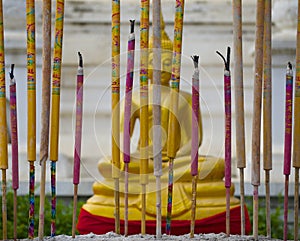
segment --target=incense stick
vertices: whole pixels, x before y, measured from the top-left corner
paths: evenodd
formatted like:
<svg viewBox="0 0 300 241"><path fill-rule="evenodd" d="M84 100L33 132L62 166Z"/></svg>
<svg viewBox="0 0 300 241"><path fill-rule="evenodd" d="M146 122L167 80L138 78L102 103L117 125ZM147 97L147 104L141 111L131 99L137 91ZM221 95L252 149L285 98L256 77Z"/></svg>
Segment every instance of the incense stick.
<svg viewBox="0 0 300 241"><path fill-rule="evenodd" d="M120 235L120 198L119 189L120 167L120 148L119 150L120 142L120 108L119 104L120 98L120 0L112 0L112 63L112 82L111 86L112 96L112 150L112 177L114 180L114 187L115 209L115 232Z"/></svg>
<svg viewBox="0 0 300 241"><path fill-rule="evenodd" d="M17 116L17 104L16 87L16 83L14 77L14 64L11 65L10 80L10 116L11 136L12 158L12 185L14 192L13 204L14 236L14 240L18 239L17 238L17 191L19 187L19 183L18 152L18 137Z"/></svg>
<svg viewBox="0 0 300 241"><path fill-rule="evenodd" d="M244 186L244 169L246 168L245 145L245 138L244 115L244 97L243 74L243 67L242 34L242 0L233 0L233 29L234 59L234 74L235 96L235 104L236 126L236 150L237 168L239 169L240 177L240 192L241 214L241 235L245 235L245 215Z"/></svg>
<svg viewBox="0 0 300 241"><path fill-rule="evenodd" d="M3 13L3 5L1 0L0 3L0 114L1 112L0 119L0 154L1 152L0 161L0 168L2 171L2 225L3 235L2 233L3 240L7 240L7 211L6 188L6 171L8 168L8 164L7 141L7 134L6 111L6 107L5 74L5 57L4 46Z"/></svg>
<svg viewBox="0 0 300 241"><path fill-rule="evenodd" d="M199 104L199 66L198 68L199 60L199 56L195 55L196 56L192 56L193 61L195 70L192 79L192 110L193 108L192 115L192 138L191 161L191 175L193 176L192 185L192 198L191 221L191 225L190 238L194 238L195 227L196 209L197 187L197 181L199 173L198 172L198 159L199 137L199 109L200 111Z"/></svg>
<svg viewBox="0 0 300 241"><path fill-rule="evenodd" d="M289 177L291 170L291 160L292 138L292 116L293 110L292 112L293 104L293 75L292 66L290 62L289 62L287 67L286 74L286 94L285 117L285 129L284 152L284 165L285 185L284 208L284 240L287 240L288 230L288 193L289 181Z"/></svg>
<svg viewBox="0 0 300 241"><path fill-rule="evenodd" d="M130 128L131 111L132 99L132 90L134 74L134 63L135 41L134 26L135 20L130 20L130 33L128 41L128 47L127 64L126 87L125 100L124 123L124 141L123 145L124 151L124 158L123 158L125 165L125 201L124 230L124 235L127 236L128 234L128 166L130 162L131 157L130 156L130 135L131 137Z"/></svg>
<svg viewBox="0 0 300 241"><path fill-rule="evenodd" d="M225 67L224 70L224 93L225 113L225 177L226 199L226 233L228 237L230 234L230 199L231 177L231 85L230 62L230 47L228 47L227 50L227 58L225 59L223 55L219 52L217 50L217 54L220 55L224 62Z"/></svg>
<svg viewBox="0 0 300 241"><path fill-rule="evenodd" d="M39 223L38 235L41 240L44 236L44 215L45 193L46 171L46 163L48 158L49 136L49 127L50 105L50 97L51 75L51 0L43 0L43 17L42 21L43 31L43 42L42 53L43 57L42 70L42 100L41 121L40 160L41 170L40 193Z"/></svg>
<svg viewBox="0 0 300 241"><path fill-rule="evenodd" d="M35 36L35 0L26 0L26 11L27 33L27 97L28 115L27 125L28 129L27 142L27 159L30 164L30 182L29 195L30 199L29 222L29 231L28 235L30 239L34 237L34 196L35 176L35 172L34 163L36 159L36 85L36 59Z"/></svg>
<svg viewBox="0 0 300 241"><path fill-rule="evenodd" d="M77 77L76 100L76 125L75 134L74 157L73 180L74 187L73 208L72 231L72 238L75 238L76 225L77 207L77 201L78 185L80 181L80 174L81 152L82 131L83 97L83 83L84 79L83 66L83 61L82 56L80 52L78 52L79 58L79 63L77 73Z"/></svg>
<svg viewBox="0 0 300 241"><path fill-rule="evenodd" d="M154 0L153 3L153 126L161 126L161 0ZM153 148L154 170L154 175L156 178L156 236L158 239L161 238L161 227L162 223L161 204L161 185L162 167L161 128L154 128L153 133Z"/></svg>
<svg viewBox="0 0 300 241"><path fill-rule="evenodd" d="M298 14L297 35L296 58L296 70L295 87L294 110L294 124L293 147L293 165L295 172L295 181L294 204L294 241L299 240L298 226L299 224L299 179L300 157L300 0L298 0Z"/></svg>
<svg viewBox="0 0 300 241"><path fill-rule="evenodd" d="M271 224L270 201L270 172L272 169L272 84L271 79L272 75L271 62L271 24L271 0L265 0L265 11L264 34L264 69L263 100L263 160L263 164L265 172L265 177L266 199L266 221L267 237L271 239Z"/></svg>
<svg viewBox="0 0 300 241"><path fill-rule="evenodd" d="M52 95L51 104L52 108L51 110L50 143L50 149L51 171L51 237L54 237L56 232L56 161L58 161L58 154L59 132L59 125L60 103L60 92L61 70L62 57L63 37L64 11L64 0L57 0L56 3L55 29L55 37L54 52L53 56L54 60L53 63L52 86Z"/></svg>
<svg viewBox="0 0 300 241"><path fill-rule="evenodd" d="M261 0L257 0L256 21L255 57L254 87L253 112L252 135L252 161L251 163L252 167L251 178L251 182L254 188L253 193L253 231L254 239L257 240L258 238L258 188L260 184L260 145L261 123L261 114L262 92L262 83L263 61L263 47L264 25L264 15L265 1Z"/></svg>
<svg viewBox="0 0 300 241"><path fill-rule="evenodd" d="M146 234L146 186L148 183L148 120L148 64L148 59L149 25L149 0L141 0L141 9L140 32L140 47L141 51L140 56L140 103L141 107L140 112L140 171L140 181L142 188L142 206L141 229L141 234Z"/></svg>
<svg viewBox="0 0 300 241"><path fill-rule="evenodd" d="M179 95L180 74L181 64L182 41L183 31L184 2L184 0L177 0L176 3L175 15L174 28L173 56L172 63L172 73L170 85L171 86L170 101L170 114L168 130L167 150L167 154L169 158L169 173L168 196L166 234L169 235L171 234L172 204L173 186L173 169L174 159L176 156L177 149L176 136L179 127L176 118L177 118Z"/></svg>

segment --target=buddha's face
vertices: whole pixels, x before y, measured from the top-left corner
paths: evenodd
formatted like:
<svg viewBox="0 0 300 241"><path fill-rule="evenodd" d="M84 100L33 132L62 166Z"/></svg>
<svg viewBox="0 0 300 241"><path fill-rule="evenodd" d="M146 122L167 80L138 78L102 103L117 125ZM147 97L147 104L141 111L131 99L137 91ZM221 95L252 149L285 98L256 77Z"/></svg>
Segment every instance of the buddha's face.
<svg viewBox="0 0 300 241"><path fill-rule="evenodd" d="M172 51L164 50L163 50L161 54L161 84L164 85L168 86L171 78L172 70ZM149 68L148 72L149 78L151 81L152 84L153 80L153 53L152 50L149 54L149 62L148 64Z"/></svg>

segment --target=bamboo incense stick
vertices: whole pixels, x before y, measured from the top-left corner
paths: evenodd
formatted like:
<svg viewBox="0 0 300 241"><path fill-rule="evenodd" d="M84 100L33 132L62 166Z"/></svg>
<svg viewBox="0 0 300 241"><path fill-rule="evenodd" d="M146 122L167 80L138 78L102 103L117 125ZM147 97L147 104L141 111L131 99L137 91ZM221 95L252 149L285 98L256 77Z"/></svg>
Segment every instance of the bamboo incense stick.
<svg viewBox="0 0 300 241"><path fill-rule="evenodd" d="M14 76L14 64L11 65L10 80L10 114L11 136L12 158L12 185L14 192L13 204L14 236L14 240L17 240L17 191L19 187L19 183L18 152L18 137L17 116L17 105L16 86L16 82Z"/></svg>
<svg viewBox="0 0 300 241"><path fill-rule="evenodd" d="M290 62L289 62L287 67L286 74L286 94L285 117L285 129L284 152L284 165L285 185L284 208L284 240L287 240L288 230L288 197L289 177L291 170L291 161L292 139L292 119L293 109L292 111L293 105L293 75L292 66Z"/></svg>
<svg viewBox="0 0 300 241"><path fill-rule="evenodd" d="M244 169L246 168L245 145L245 136L244 113L244 97L243 74L243 61L242 38L242 0L233 0L233 29L234 59L234 73L235 95L235 99L236 131L236 148L237 168L239 169L240 177L240 192L241 214L241 235L245 235L245 211L244 188Z"/></svg>
<svg viewBox="0 0 300 241"><path fill-rule="evenodd" d="M161 0L154 0L153 3L153 126L161 126ZM154 175L156 178L156 236L159 240L162 236L161 231L162 220L161 207L161 187L162 165L162 150L161 129L156 127L153 131L153 148L154 170Z"/></svg>
<svg viewBox="0 0 300 241"><path fill-rule="evenodd" d="M171 234L172 205L173 185L173 169L174 159L176 156L177 149L176 136L179 127L178 125L177 118L179 95L180 74L181 64L182 41L183 31L184 2L184 0L177 0L176 3L175 15L174 28L173 56L172 63L172 72L170 84L171 88L170 96L170 114L168 130L167 150L167 154L169 158L169 172L168 195L167 217L166 230L166 234L169 235Z"/></svg>
<svg viewBox="0 0 300 241"><path fill-rule="evenodd" d="M63 38L64 14L64 0L57 0L56 3L55 29L55 37L54 52L53 56L54 60L53 62L52 85L51 113L50 138L50 149L51 171L51 236L54 237L56 232L56 163L58 160L58 154L59 132L59 125L60 103L60 93L61 71L62 56Z"/></svg>
<svg viewBox="0 0 300 241"><path fill-rule="evenodd" d="M120 235L120 198L119 189L120 167L120 108L119 104L120 98L120 0L112 0L112 63L112 82L111 86L112 96L112 150L112 177L114 180L114 187L115 209L115 232Z"/></svg>
<svg viewBox="0 0 300 241"><path fill-rule="evenodd" d="M43 0L43 17L42 21L43 31L43 41L42 54L43 58L42 69L42 99L41 122L40 155L41 174L40 187L40 196L39 219L39 223L38 236L40 240L44 238L44 219L45 193L46 171L46 163L48 158L49 140L49 127L50 105L50 98L51 76L51 0Z"/></svg>
<svg viewBox="0 0 300 241"><path fill-rule="evenodd" d="M2 225L3 235L2 233L3 240L7 240L7 210L6 189L6 171L8 168L8 164L7 141L7 134L6 111L6 107L5 72L4 42L3 15L3 5L1 0L0 3L0 114L1 112L0 119L0 168L2 171Z"/></svg>
<svg viewBox="0 0 300 241"><path fill-rule="evenodd" d="M80 52L78 52L79 58L79 62L77 74L77 78L76 99L76 118L75 139L74 158L73 181L74 186L73 209L72 232L72 238L75 238L76 225L77 207L77 201L78 185L80 181L80 174L81 152L82 131L83 97L83 83L84 79L83 66L83 61L82 56Z"/></svg>
<svg viewBox="0 0 300 241"><path fill-rule="evenodd" d="M251 182L253 186L253 231L254 239L258 241L258 188L260 185L260 145L261 123L261 116L262 94L262 83L263 61L263 47L264 25L264 15L265 1L261 0L257 0L256 19L256 25L255 54L254 87L253 112L252 135L252 163Z"/></svg>
<svg viewBox="0 0 300 241"><path fill-rule="evenodd" d="M28 129L27 132L27 159L30 165L29 172L30 177L29 188L29 198L30 202L29 217L29 222L28 237L32 239L34 236L34 213L35 199L34 195L35 179L35 168L34 163L36 159L36 58L35 35L35 0L26 0L26 11L27 33L27 99L28 113L27 125Z"/></svg>
<svg viewBox="0 0 300 241"><path fill-rule="evenodd" d="M197 186L197 181L199 173L198 172L198 159L199 137L199 112L200 108L199 99L199 66L198 68L199 62L199 56L195 55L196 56L192 56L193 61L195 70L192 79L192 110L193 108L192 117L192 138L191 161L191 174L193 178L192 183L192 198L191 221L191 225L190 238L194 238L195 228L196 208Z"/></svg>
<svg viewBox="0 0 300 241"><path fill-rule="evenodd" d="M127 236L128 234L128 166L130 162L131 157L130 156L130 120L131 116L132 94L132 90L134 74L134 65L135 45L135 41L134 26L135 20L130 20L130 33L128 41L128 47L127 64L126 87L125 100L124 123L124 140L123 138L124 158L123 158L125 165L125 201L124 230L124 235Z"/></svg>
<svg viewBox="0 0 300 241"><path fill-rule="evenodd" d="M228 47L227 50L227 58L225 59L223 55L219 52L217 50L217 54L220 55L223 60L225 65L224 72L224 93L225 113L225 177L226 199L226 233L228 237L230 234L230 199L231 177L231 84L230 61L230 47Z"/></svg>
<svg viewBox="0 0 300 241"><path fill-rule="evenodd" d="M267 237L271 239L271 223L270 200L270 172L272 169L272 84L271 80L272 76L271 49L271 29L272 25L271 18L271 11L272 9L271 4L271 0L265 0L265 11L264 34L264 66L263 75L264 79L263 90L263 164L265 172L266 204L266 221Z"/></svg>
<svg viewBox="0 0 300 241"><path fill-rule="evenodd" d="M294 110L294 124L293 147L293 165L295 172L295 180L294 203L294 241L299 240L299 234L298 230L299 220L299 179L300 157L300 0L298 0L298 13L297 36L296 59L296 70L295 87Z"/></svg>
<svg viewBox="0 0 300 241"><path fill-rule="evenodd" d="M142 188L142 206L141 229L141 234L146 234L146 186L148 183L148 161L149 156L148 151L148 103L149 100L148 95L148 58L149 36L149 0L141 0L141 9L140 32L140 47L141 51L140 56L140 103L141 107L140 112L140 165L141 165L140 172L140 181Z"/></svg>

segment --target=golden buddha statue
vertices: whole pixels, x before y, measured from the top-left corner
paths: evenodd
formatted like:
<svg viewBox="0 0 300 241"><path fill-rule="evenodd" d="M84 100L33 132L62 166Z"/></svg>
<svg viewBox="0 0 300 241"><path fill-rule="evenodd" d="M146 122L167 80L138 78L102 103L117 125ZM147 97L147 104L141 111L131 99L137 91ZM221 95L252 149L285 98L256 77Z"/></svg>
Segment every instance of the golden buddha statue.
<svg viewBox="0 0 300 241"><path fill-rule="evenodd" d="M179 123L178 138L178 149L174 165L173 209L172 214L172 234L181 235L189 232L191 213L192 185L192 177L190 173L191 151L192 95L181 90L180 94L177 119ZM199 156L199 176L197 188L196 223L195 232L225 232L226 190L224 184L224 159L208 156ZM112 171L111 157L106 157L100 160L98 167L101 177L101 181L95 182L93 186L94 195L82 207L77 228L83 234L92 232L100 234L114 230L114 182L111 175ZM165 219L167 204L168 168L167 145L170 94L169 82L171 78L172 58L173 45L165 31L163 22L162 26L161 75L161 113L163 172L162 179L162 209L163 221ZM131 161L129 165L129 234L140 233L141 203L140 167L139 148L131 154ZM149 153L149 182L147 186L146 209L146 233L155 235L156 201L155 178L153 173L151 129L153 117L152 112L152 84L149 88ZM240 213L239 200L233 196L234 190L232 185L230 205L232 209L231 214L235 213L235 223L231 223L231 233L240 233ZM133 92L131 124L131 132L134 131L136 121L140 119L140 103L139 92ZM124 216L124 176L121 172L120 184L121 200L120 199L121 233ZM153 54L151 50L153 43L150 38L149 69L149 79L152 80L152 66ZM202 122L200 113L199 124L199 148L202 140ZM121 153L121 171L124 171L123 155ZM248 233L250 227L248 218ZM120 125L122 131L123 123ZM120 117L124 117L123 112Z"/></svg>

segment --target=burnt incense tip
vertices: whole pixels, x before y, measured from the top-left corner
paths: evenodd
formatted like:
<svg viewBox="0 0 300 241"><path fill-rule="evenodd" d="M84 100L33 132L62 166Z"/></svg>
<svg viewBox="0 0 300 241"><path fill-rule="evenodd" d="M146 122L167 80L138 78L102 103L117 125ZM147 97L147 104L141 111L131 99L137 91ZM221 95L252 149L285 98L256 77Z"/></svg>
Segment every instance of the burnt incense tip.
<svg viewBox="0 0 300 241"><path fill-rule="evenodd" d="M230 71L230 54L231 50L229 46L227 49L227 56L226 60L225 57L218 51L215 52L223 59L225 67L225 70Z"/></svg>
<svg viewBox="0 0 300 241"><path fill-rule="evenodd" d="M198 55L195 55L191 56L191 57L194 63L194 67L197 68L198 68L199 60L199 56Z"/></svg>
<svg viewBox="0 0 300 241"><path fill-rule="evenodd" d="M82 55L79 51L78 53L79 59L79 67L83 67L83 62Z"/></svg>
<svg viewBox="0 0 300 241"><path fill-rule="evenodd" d="M130 33L134 33L134 28L135 20L133 19L134 20L130 20Z"/></svg>
<svg viewBox="0 0 300 241"><path fill-rule="evenodd" d="M14 64L11 64L11 72L9 73L10 77L10 79L14 79Z"/></svg>
<svg viewBox="0 0 300 241"><path fill-rule="evenodd" d="M290 63L289 61L287 66L289 70L292 70L292 66L291 61Z"/></svg>

